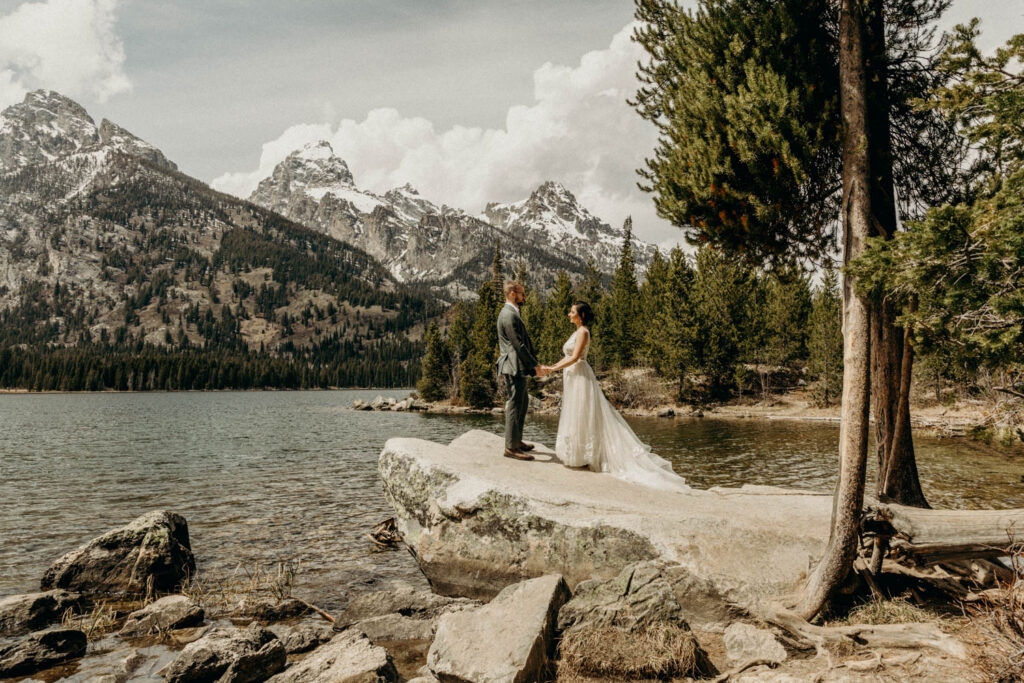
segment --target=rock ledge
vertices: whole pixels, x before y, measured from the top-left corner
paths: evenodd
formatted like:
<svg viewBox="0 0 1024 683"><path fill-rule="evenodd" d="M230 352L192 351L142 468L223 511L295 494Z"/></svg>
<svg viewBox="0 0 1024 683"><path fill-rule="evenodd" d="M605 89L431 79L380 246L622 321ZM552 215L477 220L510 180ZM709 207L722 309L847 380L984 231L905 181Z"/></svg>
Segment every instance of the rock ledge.
<svg viewBox="0 0 1024 683"><path fill-rule="evenodd" d="M826 545L831 512L831 495L761 486L676 492L653 490L606 475L563 468L551 450L538 446L536 462L521 462L501 457L502 438L486 432L470 431L446 446L421 439L395 438L388 440L378 460L385 495L395 510L398 527L436 593L489 599L509 584L550 573L562 574L571 588L590 578L611 579L629 564L652 559L690 575L694 602L715 602L731 611L750 608L766 598L794 590ZM687 615L700 624L699 615Z"/></svg>

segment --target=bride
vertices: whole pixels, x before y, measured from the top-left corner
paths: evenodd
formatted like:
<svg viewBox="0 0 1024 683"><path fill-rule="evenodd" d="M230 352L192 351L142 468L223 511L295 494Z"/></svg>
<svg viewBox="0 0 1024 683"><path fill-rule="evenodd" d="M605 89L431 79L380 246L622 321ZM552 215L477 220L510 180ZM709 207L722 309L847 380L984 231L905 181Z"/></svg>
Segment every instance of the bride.
<svg viewBox="0 0 1024 683"><path fill-rule="evenodd" d="M605 397L594 373L586 358L590 343L589 325L595 315L586 302L576 302L567 314L576 329L563 346L564 357L553 366L541 366L544 374L564 369L562 404L556 440L556 454L566 467L588 467L593 471L609 473L624 480L664 489L687 490L684 478L676 474L667 460L651 452L650 447L641 442L623 418Z"/></svg>

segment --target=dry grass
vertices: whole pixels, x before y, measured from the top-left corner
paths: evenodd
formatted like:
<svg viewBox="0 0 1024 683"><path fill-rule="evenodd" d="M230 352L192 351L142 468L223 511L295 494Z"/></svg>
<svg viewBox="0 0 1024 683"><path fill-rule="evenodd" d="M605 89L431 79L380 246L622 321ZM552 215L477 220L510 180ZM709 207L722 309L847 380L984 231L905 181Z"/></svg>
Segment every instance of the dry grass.
<svg viewBox="0 0 1024 683"><path fill-rule="evenodd" d="M583 627L569 630L563 636L559 646L560 660L557 679L563 683L589 678L605 678L613 680L631 680L650 679L667 680L684 676L705 677L717 673L691 631L669 625L657 625L637 632L629 633L611 627L591 628Z"/></svg>
<svg viewBox="0 0 1024 683"><path fill-rule="evenodd" d="M141 608L146 604L142 601L127 599L113 599L97 602L84 612L78 612L73 608L67 609L62 616L61 622L62 628L71 628L83 631L90 641L101 637L120 628L127 614Z"/></svg>
<svg viewBox="0 0 1024 683"><path fill-rule="evenodd" d="M267 568L259 564L246 567L239 564L232 573L226 577L210 580L197 575L183 586L182 593L202 606L209 612L229 612L240 600L266 597L278 602L282 601L291 594L298 568L297 562L292 561L281 561Z"/></svg>
<svg viewBox="0 0 1024 683"><path fill-rule="evenodd" d="M855 605L845 614L837 618L826 621L831 624L869 624L873 625L913 623L938 623L941 627L947 620L946 616L933 610L913 604L905 595L884 600L875 599Z"/></svg>
<svg viewBox="0 0 1024 683"><path fill-rule="evenodd" d="M1024 569L1024 544L1016 543L1011 548L1010 556L1014 578L1009 584L997 589L983 592L981 601L967 609L972 620L971 636L967 638L974 657L978 680L989 681L1000 683L1024 680L1024 582L1020 578Z"/></svg>

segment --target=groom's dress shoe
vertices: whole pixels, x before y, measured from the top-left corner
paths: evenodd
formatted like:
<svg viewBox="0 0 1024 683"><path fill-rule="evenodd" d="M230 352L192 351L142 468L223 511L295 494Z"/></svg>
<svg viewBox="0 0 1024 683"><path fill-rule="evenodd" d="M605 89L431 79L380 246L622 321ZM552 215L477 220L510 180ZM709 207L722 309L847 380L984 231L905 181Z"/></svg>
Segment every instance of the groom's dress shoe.
<svg viewBox="0 0 1024 683"><path fill-rule="evenodd" d="M504 457L527 461L535 460L533 456L517 450L504 449Z"/></svg>
<svg viewBox="0 0 1024 683"><path fill-rule="evenodd" d="M535 446L524 442L519 444L518 450L525 452L534 450Z"/></svg>

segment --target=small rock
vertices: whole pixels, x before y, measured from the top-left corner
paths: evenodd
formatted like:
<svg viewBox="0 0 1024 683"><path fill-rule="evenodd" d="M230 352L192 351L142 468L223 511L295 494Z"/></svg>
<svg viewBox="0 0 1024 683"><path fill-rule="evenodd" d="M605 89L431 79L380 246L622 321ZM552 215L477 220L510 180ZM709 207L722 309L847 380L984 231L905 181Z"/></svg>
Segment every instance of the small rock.
<svg viewBox="0 0 1024 683"><path fill-rule="evenodd" d="M276 638L266 643L255 652L246 652L233 661L223 675L217 679L217 683L260 683L286 667L287 656L283 644Z"/></svg>
<svg viewBox="0 0 1024 683"><path fill-rule="evenodd" d="M271 629L282 642L288 655L308 651L332 639L336 635L331 625L321 621L322 622L304 623L293 625L278 625Z"/></svg>
<svg viewBox="0 0 1024 683"><path fill-rule="evenodd" d="M129 636L142 636L169 630L196 626L202 623L205 616L203 608L184 595L171 595L159 599L140 610L131 613L119 633L122 637Z"/></svg>
<svg viewBox="0 0 1024 683"><path fill-rule="evenodd" d="M84 655L87 647L87 640L84 632L72 629L57 629L34 633L13 644L0 648L0 677L25 676Z"/></svg>
<svg viewBox="0 0 1024 683"><path fill-rule="evenodd" d="M137 518L125 526L111 530L61 557L44 574L41 583L42 590L60 588L86 594L139 594L150 588L155 592L174 592L188 576L195 573L195 562L190 546L187 522L182 516L166 511L153 511Z"/></svg>
<svg viewBox="0 0 1024 683"><path fill-rule="evenodd" d="M675 410L670 407L660 409L657 413L657 417L661 418L675 417Z"/></svg>
<svg viewBox="0 0 1024 683"><path fill-rule="evenodd" d="M561 575L549 575L507 586L487 605L442 616L436 636L428 654L427 662L433 674L441 680L470 681L527 681L544 680L551 674L558 612L570 597L569 589Z"/></svg>
<svg viewBox="0 0 1024 683"><path fill-rule="evenodd" d="M337 618L337 623L341 625L349 625L368 619L397 613L404 616L425 619L435 618L455 609L462 609L479 606L479 602L466 599L440 596L429 591L419 590L408 584L400 583L388 590L380 590L358 594L350 601L346 608Z"/></svg>
<svg viewBox="0 0 1024 683"><path fill-rule="evenodd" d="M283 645L275 635L254 622L244 630L233 628L213 628L201 638L187 645L178 656L162 673L167 683L197 683L209 681L248 681L265 680L282 669L285 665L286 655ZM229 678L221 678L241 659L231 672ZM256 671L260 672L258 677L254 677Z"/></svg>
<svg viewBox="0 0 1024 683"><path fill-rule="evenodd" d="M335 637L283 672L270 679L274 683L311 683L323 681L350 681L354 683L390 683L399 680L399 675L389 654L384 648L373 645L364 634L355 629L349 629Z"/></svg>
<svg viewBox="0 0 1024 683"><path fill-rule="evenodd" d="M737 622L727 627L723 638L727 656L730 664L737 666L756 659L762 659L778 663L785 661L787 657L787 651L771 632L757 628L747 623Z"/></svg>
<svg viewBox="0 0 1024 683"><path fill-rule="evenodd" d="M13 595L0 598L0 636L16 636L43 628L61 619L67 609L76 607L81 599L79 595L62 590L54 590L44 592Z"/></svg>
<svg viewBox="0 0 1024 683"><path fill-rule="evenodd" d="M379 395L372 400L369 405L371 410L381 410L386 403L385 399Z"/></svg>
<svg viewBox="0 0 1024 683"><path fill-rule="evenodd" d="M309 607L297 599L291 598L280 600L268 597L255 596L245 598L229 611L231 616L239 618L251 618L267 623L285 620L306 614L310 611Z"/></svg>
<svg viewBox="0 0 1024 683"><path fill-rule="evenodd" d="M361 399L357 399L353 401L352 406L351 406L353 410L362 410L367 407L367 403Z"/></svg>
<svg viewBox="0 0 1024 683"><path fill-rule="evenodd" d="M688 413L688 417L699 418L704 418L704 412L699 409L694 409Z"/></svg>
<svg viewBox="0 0 1024 683"><path fill-rule="evenodd" d="M437 624L437 619L419 619L396 613L374 617L357 622L355 627L365 633L371 641L429 640L433 638Z"/></svg>

